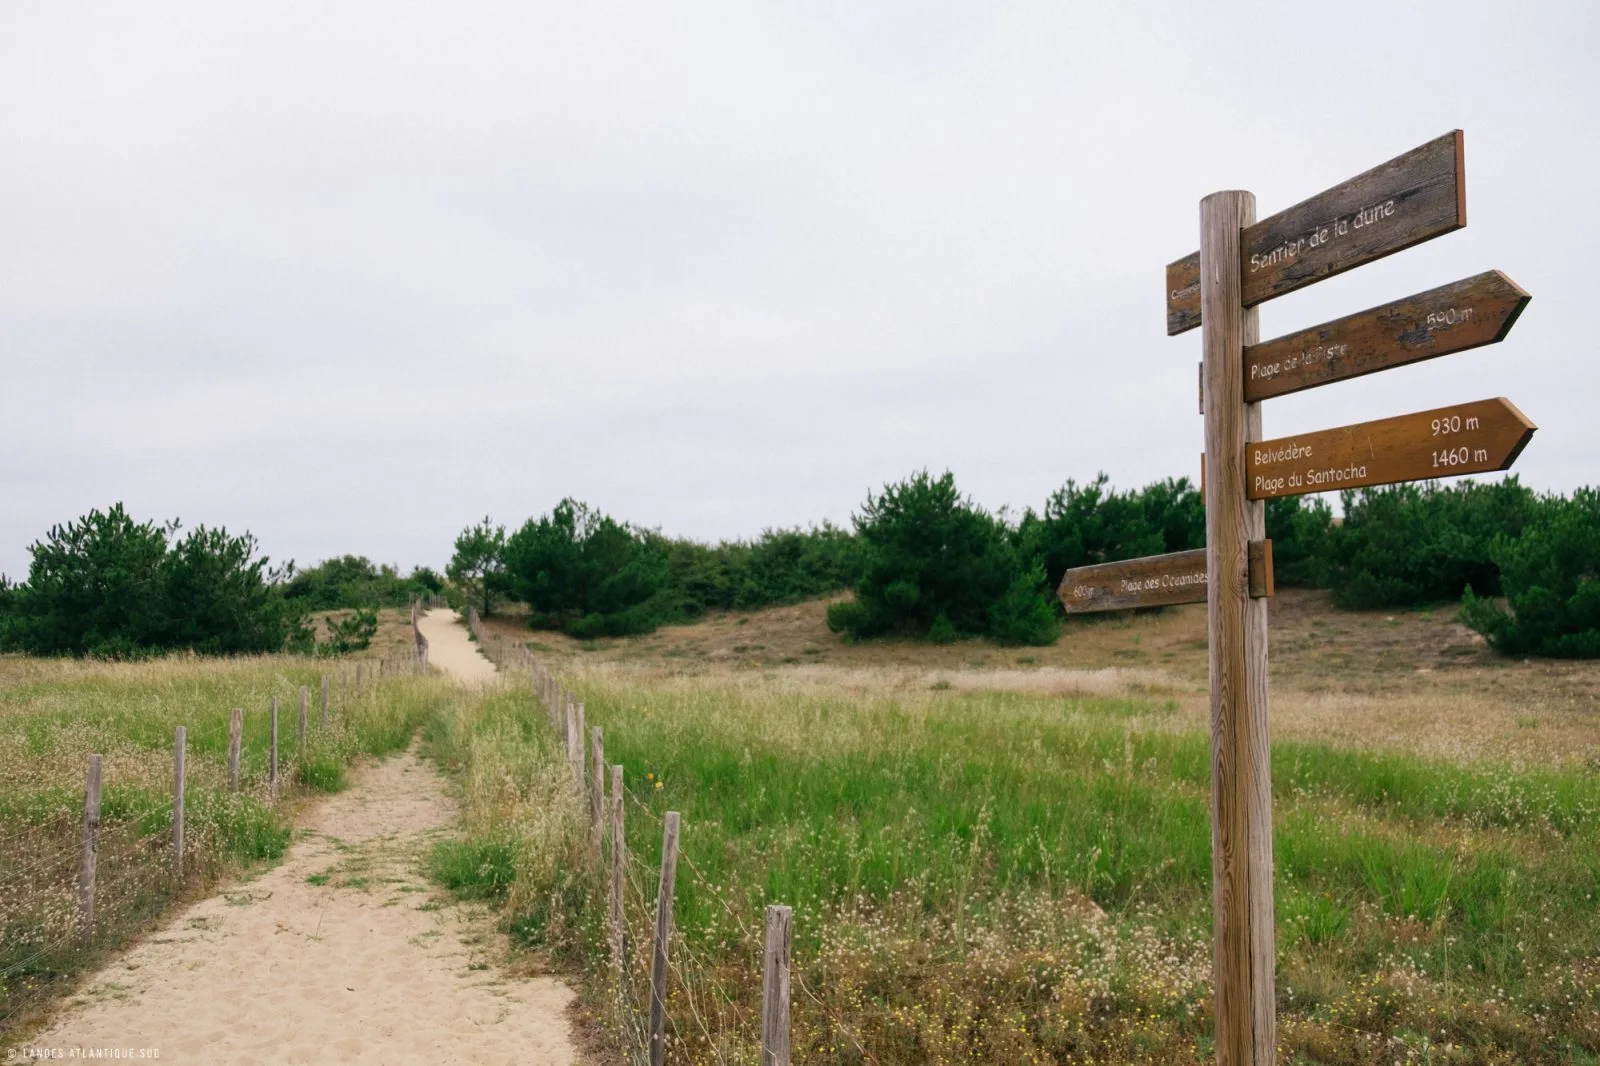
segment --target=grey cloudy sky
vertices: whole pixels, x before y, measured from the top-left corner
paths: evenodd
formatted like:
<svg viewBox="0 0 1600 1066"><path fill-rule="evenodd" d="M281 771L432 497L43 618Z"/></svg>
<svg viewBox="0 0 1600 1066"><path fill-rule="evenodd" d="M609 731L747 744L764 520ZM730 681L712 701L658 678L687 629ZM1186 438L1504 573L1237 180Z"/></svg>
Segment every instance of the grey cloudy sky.
<svg viewBox="0 0 1600 1066"><path fill-rule="evenodd" d="M923 466L949 470L985 506L1038 504L1054 486L1104 470L1121 486L1197 471L1202 429L1194 408L1198 334L1163 334L1163 266L1197 246L1197 199L1216 188L1251 188L1263 217L1458 126L1466 131L1469 228L1263 306L1264 338L1496 267L1535 297L1506 343L1268 403L1271 436L1505 394L1541 427L1517 468L1534 487L1562 489L1598 481L1594 334L1600 3L1432 3L792 3L94 3L0 0L0 571L25 574L28 544L53 523L121 499L138 515L252 529L276 559L360 552L385 561L444 563L455 531L484 512L512 524L569 494L666 532L714 539L848 515L869 489Z"/></svg>

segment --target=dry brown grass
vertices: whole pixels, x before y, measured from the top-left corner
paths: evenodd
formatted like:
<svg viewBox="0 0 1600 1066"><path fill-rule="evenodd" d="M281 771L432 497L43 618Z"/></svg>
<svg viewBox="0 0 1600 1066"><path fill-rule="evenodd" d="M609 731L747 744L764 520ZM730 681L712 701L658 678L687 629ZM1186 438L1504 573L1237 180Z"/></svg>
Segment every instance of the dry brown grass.
<svg viewBox="0 0 1600 1066"><path fill-rule="evenodd" d="M1325 593L1286 589L1271 606L1273 735L1381 750L1398 750L1469 763L1487 758L1509 763L1575 765L1600 759L1600 663L1508 660L1490 651L1478 635L1456 622L1454 607L1402 612L1346 612L1331 607ZM1198 605L1070 623L1060 641L1048 648L1004 648L978 640L946 646L900 641L845 642L825 627L827 599L759 612L728 612L638 638L581 643L558 633L527 631L519 618L494 618L486 624L508 640L531 642L543 659L558 667L607 664L640 679L758 672L787 687L811 691L893 692L932 688L1062 695L1142 697L1176 701L1172 725L1202 729L1206 724L1205 608Z"/></svg>

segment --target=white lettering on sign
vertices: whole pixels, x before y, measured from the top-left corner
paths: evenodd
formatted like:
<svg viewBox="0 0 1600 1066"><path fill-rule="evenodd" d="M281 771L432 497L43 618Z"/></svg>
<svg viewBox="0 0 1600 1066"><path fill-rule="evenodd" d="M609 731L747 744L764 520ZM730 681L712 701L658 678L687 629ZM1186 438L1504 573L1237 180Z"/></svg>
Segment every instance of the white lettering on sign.
<svg viewBox="0 0 1600 1066"><path fill-rule="evenodd" d="M1448 435L1454 433L1475 431L1481 428L1481 423L1479 417L1471 416L1450 415L1431 420L1432 436Z"/></svg>
<svg viewBox="0 0 1600 1066"><path fill-rule="evenodd" d="M1360 209L1355 213L1320 225L1306 234L1283 242L1265 253L1251 255L1248 263L1251 273L1288 262L1309 251L1320 248L1345 236L1355 230L1376 225L1394 216L1397 210L1397 200L1392 199Z"/></svg>
<svg viewBox="0 0 1600 1066"><path fill-rule="evenodd" d="M1462 446L1433 452L1432 464L1435 469L1446 469L1471 463L1489 463L1489 453L1487 449Z"/></svg>
<svg viewBox="0 0 1600 1066"><path fill-rule="evenodd" d="M1198 282L1181 289L1174 289L1169 291L1169 300L1176 301L1182 300L1194 294L1200 287Z"/></svg>
<svg viewBox="0 0 1600 1066"><path fill-rule="evenodd" d="M1324 363L1330 363L1348 353L1348 344L1338 344L1318 345L1304 349L1300 354L1270 363L1253 363L1250 368L1250 380L1269 380L1283 373Z"/></svg>
<svg viewBox="0 0 1600 1066"><path fill-rule="evenodd" d="M1442 312L1431 312L1426 317L1425 322L1426 328L1433 329L1446 328L1470 321L1474 312L1474 308L1470 307L1460 309L1452 307Z"/></svg>
<svg viewBox="0 0 1600 1066"><path fill-rule="evenodd" d="M1312 456L1312 446L1292 442L1282 447L1269 450L1255 450L1254 455L1254 462L1258 465L1278 462Z"/></svg>
<svg viewBox="0 0 1600 1066"><path fill-rule="evenodd" d="M1176 588L1184 588L1206 583L1205 570L1183 574L1164 574L1145 578L1123 579L1119 581L1120 590L1124 593L1137 593Z"/></svg>

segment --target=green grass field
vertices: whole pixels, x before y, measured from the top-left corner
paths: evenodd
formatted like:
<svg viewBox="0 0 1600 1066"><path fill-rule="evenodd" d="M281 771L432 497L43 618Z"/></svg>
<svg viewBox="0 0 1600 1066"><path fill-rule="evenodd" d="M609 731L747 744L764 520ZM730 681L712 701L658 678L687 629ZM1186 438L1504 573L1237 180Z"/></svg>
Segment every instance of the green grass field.
<svg viewBox="0 0 1600 1066"><path fill-rule="evenodd" d="M757 1041L761 920L767 902L795 907L797 1061L812 1063L1199 1062L1209 1057L1210 912L1209 741L1163 702L941 691L819 694L771 673L635 680L624 670L599 666L575 677L591 723L605 728L607 760L627 767L631 929L642 944L653 904L661 812L684 815L672 1002L681 1062L751 1061ZM1274 749L1281 1061L1330 1063L1600 1062L1599 777L1586 770L1464 765L1282 741ZM526 940L589 965L596 1010L608 1003L600 888L581 877L582 817L560 794L561 756L531 698L506 696L499 708L435 733L436 748L464 773L474 819L467 841L435 861L457 890L507 898L509 926ZM529 810L564 806L567 820L529 819Z"/></svg>
<svg viewBox="0 0 1600 1066"><path fill-rule="evenodd" d="M2 656L0 660L0 1034L19 1024L70 985L74 976L142 929L176 899L199 893L222 873L279 857L290 839L293 805L304 793L342 789L348 764L362 754L381 754L405 747L424 718L437 713L450 691L444 682L395 677L368 683L360 693L337 684L339 664L286 657L216 660L177 657L140 663L98 663ZM103 798L94 938L85 945L74 937L76 879L87 755L102 754ZM179 884L170 873L174 729L186 727L185 879ZM230 710L245 709L240 791L228 791L226 764ZM274 695L280 699L280 789L275 799L268 786L269 704ZM303 751L296 744L299 687L310 689L309 733ZM333 676L330 724L320 722L319 678L324 670Z"/></svg>

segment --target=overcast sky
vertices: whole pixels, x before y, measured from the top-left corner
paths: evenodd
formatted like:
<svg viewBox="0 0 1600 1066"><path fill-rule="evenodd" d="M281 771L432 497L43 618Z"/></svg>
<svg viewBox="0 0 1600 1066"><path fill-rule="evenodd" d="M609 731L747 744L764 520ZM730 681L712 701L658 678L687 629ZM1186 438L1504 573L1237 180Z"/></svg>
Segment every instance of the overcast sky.
<svg viewBox="0 0 1600 1066"><path fill-rule="evenodd" d="M1037 505L1061 482L1106 471L1120 487L1197 472L1202 430L1194 399L1199 334L1164 335L1163 266L1197 246L1197 200L1219 187L1253 189L1263 217L1456 127L1465 129L1469 228L1263 306L1263 338L1498 267L1535 297L1505 343L1267 403L1269 436L1504 394L1541 427L1515 469L1540 490L1599 482L1595 329L1600 143L1600 3L1400 3L790 3L134 3L0 0L0 571L25 575L28 545L54 523L121 500L138 516L251 529L276 560L357 552L385 562L444 564L455 531L486 513L511 525L571 494L631 521L709 540L850 515L869 489L921 467L947 469L986 507Z"/></svg>

